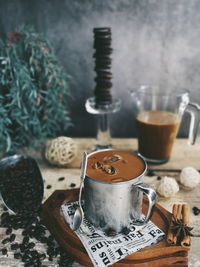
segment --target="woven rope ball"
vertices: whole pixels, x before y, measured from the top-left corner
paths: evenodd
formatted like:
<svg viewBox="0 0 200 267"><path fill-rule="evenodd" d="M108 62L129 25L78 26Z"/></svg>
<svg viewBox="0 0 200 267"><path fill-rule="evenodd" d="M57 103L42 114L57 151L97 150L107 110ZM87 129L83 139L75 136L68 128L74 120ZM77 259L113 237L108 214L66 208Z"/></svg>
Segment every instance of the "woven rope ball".
<svg viewBox="0 0 200 267"><path fill-rule="evenodd" d="M62 136L48 141L46 145L45 153L45 157L51 164L63 167L67 166L67 165L73 161L77 154L77 146L73 139L69 137L66 137Z"/></svg>

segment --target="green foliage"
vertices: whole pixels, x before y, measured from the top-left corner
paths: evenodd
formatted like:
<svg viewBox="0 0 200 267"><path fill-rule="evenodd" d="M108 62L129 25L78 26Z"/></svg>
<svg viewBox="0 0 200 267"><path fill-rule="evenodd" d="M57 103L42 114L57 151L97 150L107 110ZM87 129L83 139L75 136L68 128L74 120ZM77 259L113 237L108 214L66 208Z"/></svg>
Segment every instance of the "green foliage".
<svg viewBox="0 0 200 267"><path fill-rule="evenodd" d="M44 142L47 137L55 137L65 133L68 127L72 124L68 113L69 107L68 101L69 97L69 91L68 84L69 78L59 64L49 43L42 34L36 33L32 27L22 27L19 31L8 34L6 40L0 41L0 152L13 152L18 148L25 146L33 146L35 139Z"/></svg>

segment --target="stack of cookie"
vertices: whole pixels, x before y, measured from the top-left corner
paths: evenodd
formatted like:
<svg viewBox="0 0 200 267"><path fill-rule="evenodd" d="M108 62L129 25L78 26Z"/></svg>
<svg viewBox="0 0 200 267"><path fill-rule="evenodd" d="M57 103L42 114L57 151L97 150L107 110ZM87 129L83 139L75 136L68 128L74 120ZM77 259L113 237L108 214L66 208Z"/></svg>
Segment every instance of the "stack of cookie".
<svg viewBox="0 0 200 267"><path fill-rule="evenodd" d="M96 85L95 90L95 98L97 106L99 106L111 104L112 100L111 90L112 86L112 82L111 81L112 77L112 73L110 72L111 66L111 60L110 56L112 52L111 43L112 39L111 38L111 29L106 27L107 28L94 28L93 33L94 31L94 46L95 52L93 56L95 59L95 71L97 75L95 78Z"/></svg>

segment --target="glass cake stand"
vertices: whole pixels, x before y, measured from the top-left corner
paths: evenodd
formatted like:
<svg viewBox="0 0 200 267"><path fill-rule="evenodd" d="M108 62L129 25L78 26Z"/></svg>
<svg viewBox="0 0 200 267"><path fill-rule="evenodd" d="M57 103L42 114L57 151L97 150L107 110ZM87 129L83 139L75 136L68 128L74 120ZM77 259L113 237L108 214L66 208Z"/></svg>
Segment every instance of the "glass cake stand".
<svg viewBox="0 0 200 267"><path fill-rule="evenodd" d="M98 126L97 127L96 143L94 148L92 150L94 151L104 149L112 148L111 140L110 127L109 115L119 111L121 106L121 101L118 99L114 99L113 98L112 103L101 105L97 104L94 96L90 98L88 98L85 104L86 109L88 113L95 115L97 115Z"/></svg>

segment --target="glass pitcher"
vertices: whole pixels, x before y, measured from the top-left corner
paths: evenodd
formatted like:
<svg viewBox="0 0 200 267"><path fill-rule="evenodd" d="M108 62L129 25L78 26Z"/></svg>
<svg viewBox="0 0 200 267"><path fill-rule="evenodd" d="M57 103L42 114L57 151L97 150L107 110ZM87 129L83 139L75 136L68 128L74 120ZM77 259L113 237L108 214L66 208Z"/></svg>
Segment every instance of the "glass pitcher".
<svg viewBox="0 0 200 267"><path fill-rule="evenodd" d="M197 136L200 120L200 106L190 102L188 90L179 90L171 92L161 92L155 88L148 86L141 86L136 90L131 92L132 97L137 110L136 121L138 136L138 153L143 156L147 162L157 164L165 163L169 160L174 142L177 135L184 112L189 112L190 116L191 116L189 132L189 144L194 144Z"/></svg>

